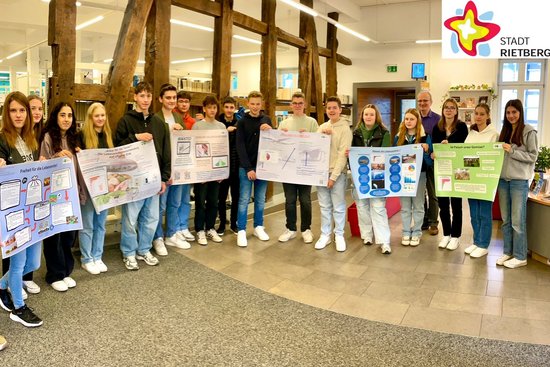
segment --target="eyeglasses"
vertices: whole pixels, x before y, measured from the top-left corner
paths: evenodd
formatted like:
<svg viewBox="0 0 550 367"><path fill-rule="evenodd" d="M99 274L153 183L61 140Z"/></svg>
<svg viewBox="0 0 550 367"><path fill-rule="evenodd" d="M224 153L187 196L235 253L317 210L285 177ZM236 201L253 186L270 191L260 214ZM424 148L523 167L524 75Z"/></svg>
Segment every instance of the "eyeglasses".
<svg viewBox="0 0 550 367"><path fill-rule="evenodd" d="M454 106L445 106L444 109L447 110L456 110L456 107Z"/></svg>
<svg viewBox="0 0 550 367"><path fill-rule="evenodd" d="M420 99L416 102L423 103L431 102L429 100L425 99Z"/></svg>
<svg viewBox="0 0 550 367"><path fill-rule="evenodd" d="M304 102L291 102L292 105L296 105L299 106L304 105Z"/></svg>

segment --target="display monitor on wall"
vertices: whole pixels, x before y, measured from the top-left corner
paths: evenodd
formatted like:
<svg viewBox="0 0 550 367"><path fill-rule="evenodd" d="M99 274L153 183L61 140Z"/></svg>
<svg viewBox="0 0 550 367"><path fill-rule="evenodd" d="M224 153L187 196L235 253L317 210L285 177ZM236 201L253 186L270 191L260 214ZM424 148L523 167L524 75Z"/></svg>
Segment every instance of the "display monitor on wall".
<svg viewBox="0 0 550 367"><path fill-rule="evenodd" d="M412 63L411 76L412 79L425 79L425 63Z"/></svg>

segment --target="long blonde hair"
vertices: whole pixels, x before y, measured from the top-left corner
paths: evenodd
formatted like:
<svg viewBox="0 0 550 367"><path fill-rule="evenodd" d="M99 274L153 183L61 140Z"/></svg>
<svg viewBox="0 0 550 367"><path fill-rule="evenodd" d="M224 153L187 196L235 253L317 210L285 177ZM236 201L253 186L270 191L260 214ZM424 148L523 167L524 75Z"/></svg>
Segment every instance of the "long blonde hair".
<svg viewBox="0 0 550 367"><path fill-rule="evenodd" d="M105 112L105 123L103 127L103 132L105 135L107 144L110 149L114 146L112 140L112 135L108 119L105 108L101 103L96 102L91 105L90 106L87 111L85 122L82 128L83 139L86 149L93 149L98 148L99 143L97 133L94 128L93 119L93 115L98 108L102 108Z"/></svg>
<svg viewBox="0 0 550 367"><path fill-rule="evenodd" d="M423 135L425 135L422 123L421 115L418 110L414 108L409 108L404 114L410 114L416 117L417 120L415 142L418 144ZM399 127L398 138L397 145L399 146L404 144L407 133L407 128L403 120Z"/></svg>

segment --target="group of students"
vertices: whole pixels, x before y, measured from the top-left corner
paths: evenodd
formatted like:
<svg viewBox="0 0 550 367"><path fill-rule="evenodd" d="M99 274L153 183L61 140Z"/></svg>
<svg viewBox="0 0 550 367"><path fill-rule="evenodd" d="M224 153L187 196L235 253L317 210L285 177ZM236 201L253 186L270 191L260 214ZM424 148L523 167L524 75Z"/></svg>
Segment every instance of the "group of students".
<svg viewBox="0 0 550 367"><path fill-rule="evenodd" d="M0 141L0 166L59 157L71 157L78 171L77 152L82 149L110 148L140 141L154 141L162 182L158 195L123 205L120 247L127 270L139 270L138 259L153 267L159 263L152 250L159 256L168 256L166 245L188 250L191 240L206 246L208 241L221 242L227 226L237 235L237 246L248 246L246 228L249 203L254 189L253 235L263 241L270 240L264 226L264 211L267 182L256 177L260 131L272 128L271 119L262 112L262 93L254 91L247 96L248 110L239 120L235 114L237 102L229 96L222 101L223 112L218 115L218 100L210 95L203 100L203 118L196 122L189 114L191 96L169 84L162 85L158 99L163 108L155 114L150 112L153 95L151 85L143 81L134 88L135 108L123 115L112 135L104 106L96 102L89 107L82 129L77 131L74 110L70 104L61 102L54 106L43 128L43 103L40 98L13 92L6 97ZM338 97L327 97L326 112L329 120L321 125L305 114L306 98L299 92L292 95L291 106L293 114L278 126L281 131L317 132L331 135L328 184L317 187L321 216L321 233L313 248L320 250L330 244L334 233L335 249L340 252L347 250L344 232L346 215L347 163L350 146L387 147L394 145L421 144L424 154L417 196L400 198L403 227L401 245L419 246L423 228L433 235L438 233L438 213L444 233L438 247L453 250L458 249L462 226L462 198L436 197L433 182L433 143L501 142L505 153L498 191L503 223L504 252L496 263L511 268L526 265L527 248L526 231L526 205L528 189L538 151L536 131L525 123L522 102L513 99L506 104L502 130L499 135L491 123L489 107L484 103L476 106L471 128L458 119L458 105L454 99L445 99L440 116L431 110L432 98L428 91L418 94L418 109L408 109L394 139L383 123L378 107L370 103L361 110L360 119L353 131L342 115L342 106ZM196 238L189 229L191 185L171 185L170 130L200 130L227 129L229 138L230 171L228 179L194 184L195 207L194 226ZM82 268L93 275L108 271L102 259L107 211L96 213L79 172L78 178L83 230L64 232L45 239L43 245L46 264L46 282L61 293L77 285L71 277L75 262L71 250L78 234ZM3 261L3 276L0 280L0 306L10 313L10 318L28 327L41 326L43 321L24 303L25 292L38 293L41 289L32 279L32 272L39 268L42 243L37 243ZM383 254L391 254L390 231L384 198L359 199L352 189L357 208L361 238L365 245L379 244ZM300 232L304 243L313 243L314 237L311 228L311 186L284 183L286 230L277 238L282 243L297 237L297 202L300 202ZM486 256L492 233L491 201L469 199L474 242L464 250L473 258ZM227 222L226 205L229 190L231 194L230 220ZM219 227L214 228L219 215ZM426 188L429 200L425 200Z"/></svg>

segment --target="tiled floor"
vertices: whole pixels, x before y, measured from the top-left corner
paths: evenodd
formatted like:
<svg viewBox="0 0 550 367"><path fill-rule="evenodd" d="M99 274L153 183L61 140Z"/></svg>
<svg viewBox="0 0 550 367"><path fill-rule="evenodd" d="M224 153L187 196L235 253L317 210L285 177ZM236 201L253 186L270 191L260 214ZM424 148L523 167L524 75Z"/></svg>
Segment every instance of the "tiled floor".
<svg viewBox="0 0 550 367"><path fill-rule="evenodd" d="M493 224L493 236L489 256L479 259L472 259L463 252L471 239L468 206L464 199L464 213L463 234L460 247L456 251L442 250L437 247L439 236L423 235L420 246L415 248L400 246L401 220L399 213L391 218L392 238L392 255L382 255L377 245L366 247L358 237L351 237L349 227L346 227L347 251L340 253L336 252L333 244L319 251L303 243L300 236L286 243L278 243L277 238L285 229L285 216L283 211L265 216L266 229L271 237L271 241L263 242L253 237L249 228L249 244L247 248L236 247L236 235L226 232L223 244L210 243L205 247L194 244L190 250L179 250L190 258L236 279L277 295L317 307L372 320L438 331L514 341L550 344L550 267L530 259L527 267L512 270L495 266L496 258L502 254L502 235L497 220ZM314 202L313 232L319 236L319 206Z"/></svg>

